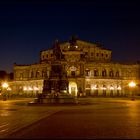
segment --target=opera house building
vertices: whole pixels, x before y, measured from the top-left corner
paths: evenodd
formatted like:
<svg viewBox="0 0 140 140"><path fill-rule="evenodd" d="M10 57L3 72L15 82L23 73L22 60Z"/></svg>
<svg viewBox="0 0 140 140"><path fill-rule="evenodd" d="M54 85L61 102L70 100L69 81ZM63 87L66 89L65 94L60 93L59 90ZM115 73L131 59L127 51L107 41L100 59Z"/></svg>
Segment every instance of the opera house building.
<svg viewBox="0 0 140 140"><path fill-rule="evenodd" d="M28 65L14 64L14 81L9 83L12 93L21 95L22 94L30 95L32 96L36 96L36 94L48 94L56 92L61 92L75 96L80 97L78 96L107 97L128 96L133 93L136 95L140 95L140 63L135 63L131 64L117 63L112 61L112 51L108 49L104 48L98 43L93 43L80 40L73 37L68 41L60 43L57 39L53 45L47 50L40 51L39 56L40 54L40 59L38 63ZM135 83L135 87L129 86L131 82Z"/></svg>

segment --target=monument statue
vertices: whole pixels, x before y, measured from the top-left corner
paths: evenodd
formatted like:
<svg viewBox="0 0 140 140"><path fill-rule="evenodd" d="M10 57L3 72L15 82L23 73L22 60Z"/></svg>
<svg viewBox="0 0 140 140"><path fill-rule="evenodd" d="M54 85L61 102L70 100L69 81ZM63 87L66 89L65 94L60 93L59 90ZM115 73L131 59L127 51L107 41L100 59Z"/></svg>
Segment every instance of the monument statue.
<svg viewBox="0 0 140 140"><path fill-rule="evenodd" d="M58 40L55 40L53 47L53 53L55 57L56 60L60 60L62 55L59 42Z"/></svg>

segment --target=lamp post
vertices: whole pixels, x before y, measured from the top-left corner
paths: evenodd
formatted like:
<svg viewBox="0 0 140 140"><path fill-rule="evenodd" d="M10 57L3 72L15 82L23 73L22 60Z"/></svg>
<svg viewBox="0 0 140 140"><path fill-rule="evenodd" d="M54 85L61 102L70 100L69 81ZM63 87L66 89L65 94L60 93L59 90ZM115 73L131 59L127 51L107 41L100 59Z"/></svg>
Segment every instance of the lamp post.
<svg viewBox="0 0 140 140"><path fill-rule="evenodd" d="M9 86L7 82L3 82L5 83L2 83L2 91L3 99L5 102L6 98L6 93L7 89Z"/></svg>
<svg viewBox="0 0 140 140"><path fill-rule="evenodd" d="M131 91L132 99L133 100L134 100L134 96L133 89L135 88L136 84L136 83L132 81L128 84L129 86Z"/></svg>

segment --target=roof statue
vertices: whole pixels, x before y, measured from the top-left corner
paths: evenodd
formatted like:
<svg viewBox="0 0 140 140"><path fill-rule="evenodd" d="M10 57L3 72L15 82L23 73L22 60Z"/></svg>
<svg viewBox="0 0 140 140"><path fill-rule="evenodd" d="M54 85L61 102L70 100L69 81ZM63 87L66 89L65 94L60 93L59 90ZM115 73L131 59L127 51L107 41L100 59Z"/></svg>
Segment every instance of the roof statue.
<svg viewBox="0 0 140 140"><path fill-rule="evenodd" d="M77 36L73 35L69 41L70 45L70 50L75 50L76 42L78 38Z"/></svg>

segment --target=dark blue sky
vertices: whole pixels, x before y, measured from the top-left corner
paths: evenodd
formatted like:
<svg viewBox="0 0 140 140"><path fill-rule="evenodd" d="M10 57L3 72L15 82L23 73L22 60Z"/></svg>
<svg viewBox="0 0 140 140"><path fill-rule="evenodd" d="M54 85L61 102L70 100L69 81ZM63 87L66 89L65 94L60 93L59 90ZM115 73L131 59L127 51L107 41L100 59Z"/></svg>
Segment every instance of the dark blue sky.
<svg viewBox="0 0 140 140"><path fill-rule="evenodd" d="M71 35L76 35L82 40L94 42L98 42L102 43L104 47L113 50L113 60L122 62L127 61L135 61L140 60L140 5L138 1L134 0L95 0L91 1L87 0L82 1L76 0L71 1L57 0L49 1L15 1L9 2L5 1L0 3L0 70L5 70L11 72L13 68L13 63L15 62L18 64L30 64L35 63L39 61L39 54L41 50L45 50L50 47L55 39L59 39L61 43L61 41L69 40Z"/></svg>

